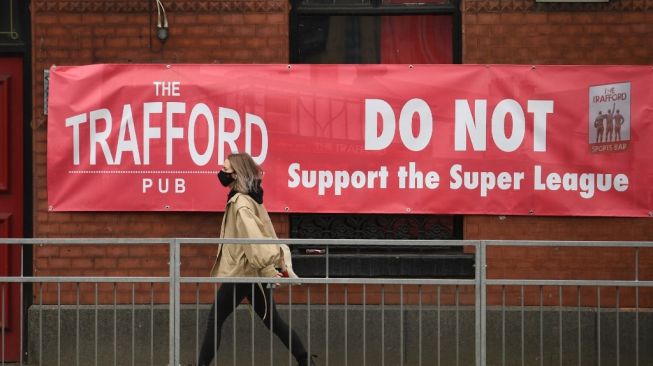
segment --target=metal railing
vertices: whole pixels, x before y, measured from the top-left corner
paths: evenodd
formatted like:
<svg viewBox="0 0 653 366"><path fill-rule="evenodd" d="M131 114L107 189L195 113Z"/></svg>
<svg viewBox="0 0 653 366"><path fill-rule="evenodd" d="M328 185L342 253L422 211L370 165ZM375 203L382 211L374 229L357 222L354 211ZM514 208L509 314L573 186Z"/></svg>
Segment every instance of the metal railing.
<svg viewBox="0 0 653 366"><path fill-rule="evenodd" d="M520 350L519 359L522 364L552 364L543 332L548 331L552 311L557 312L558 322L557 364L563 365L567 335L563 319L575 309L577 316L577 347L574 357L580 366L587 358L583 331L587 308L596 309L596 341L590 359L600 365L602 352L601 302L607 292L601 293L601 288L616 288L614 315L616 323L616 364L620 364L623 333L619 330L634 316L635 349L633 362L628 359L624 364L648 364L649 352L642 359L639 341L642 331L650 338L653 330L649 324L650 308L640 310L640 289L653 289L653 280L640 280L640 250L653 250L653 242L588 242L480 241L283 239L277 240L175 238L119 239L94 238L90 239L2 239L2 244L45 246L128 246L167 245L168 276L24 276L22 250L20 275L0 276L3 326L7 312L4 300L13 284L20 284L19 334L23 334L23 301L24 284L32 284L35 295L32 304L38 308L38 345L32 347L38 354L38 364L62 364L62 312L75 311L75 340L64 337L63 343L74 344L74 360L68 364L98 364L98 308L103 309L98 300L98 284L113 284L113 302L108 310L113 310L113 365L118 364L119 350L118 310L131 312L130 361L133 366L142 352L137 347L135 284L150 284L149 304L141 300L138 304L149 305L149 363L154 364L155 313L154 284L167 285L167 364L180 365L182 352L189 339L182 337L182 332L189 333L182 326L182 286L195 285L195 304L194 349L186 354L185 359L197 359L200 330L200 287L212 286L210 299L220 283L260 283L264 285L282 284L280 290L287 298L285 309L290 327L303 321L309 354L317 348L323 353L320 364L345 364L354 356L359 363L388 365L465 364L506 364L508 357L515 357L515 349ZM182 247L224 244L273 244L278 242L326 247L326 278L223 278L182 276ZM377 246L401 245L463 247L472 252L476 260L474 279L398 278L329 278L329 248L340 245ZM487 277L487 252L493 248L520 248L605 248L634 250L633 277L625 279L535 279ZM80 335L80 284L94 284L95 303L90 307L94 313L94 337L93 362L80 359ZM43 284L57 284L56 305L57 336L56 359L44 360ZM539 314L539 342L537 351L526 350L532 344L525 339L533 308ZM386 344L389 312L398 313L398 340L392 339L393 345ZM75 302L68 308L61 303L61 284L75 284ZM131 284L131 303L116 300L116 287L120 284ZM492 362L488 363L488 333L497 334L500 329L500 352L492 348ZM634 289L634 307L623 310L620 288ZM578 289L576 306L565 307L563 292L570 287ZM312 327L318 310L324 321L320 328L323 344L311 344L317 330ZM596 288L596 304L583 302L580 288ZM232 322L232 359L235 366L237 358L237 322ZM371 325L369 315L380 313L380 332L367 330ZM514 307L507 306L506 295L510 288L517 288L515 299L520 300ZM255 333L254 316L251 312L251 361L254 366ZM2 326L0 364L5 365L5 341L8 333ZM272 365L279 357L273 350L273 337L270 331L269 346L269 361ZM344 322L343 334L334 334L330 329L335 320ZM557 288L559 301L554 305L543 295ZM516 347L507 339L516 332L506 328L519 328L520 340ZM502 302L492 301L488 304L488 289L500 288L502 292L490 291L491 296L500 296ZM308 296L293 308L293 292ZM317 298L315 286L324 286L324 296L312 303L312 297ZM464 353L461 349L474 343L473 358ZM386 289L398 285L399 290L392 299ZM355 310L359 320L362 329L352 325ZM641 327L639 314L645 311L647 324ZM20 341L20 366L26 352ZM300 310L306 314L301 320L292 314ZM343 296L332 292L329 286L343 290ZM381 339L372 346L369 340L379 334ZM443 328L454 333L456 339L443 334ZM372 349L381 359L369 360ZM473 318L473 337L467 328ZM493 328L488 330L488 318L491 314ZM434 329L438 332L432 340L428 333ZM513 326L510 319L518 319L519 327ZM349 337L352 327L358 338ZM534 291L536 301L527 300ZM614 318L604 310L603 318ZM288 351L288 364L292 364L291 355ZM433 321L434 327L422 326ZM528 361L525 354L536 356ZM349 292L354 287L362 293ZM436 358L425 357L425 352Z"/></svg>
<svg viewBox="0 0 653 366"><path fill-rule="evenodd" d="M630 277L630 279L606 279L603 272L597 271L594 279L571 279L564 275L551 273L550 277L564 277L560 279L531 279L488 277L483 270L480 280L483 296L481 300L482 317L488 313L486 294L488 286L501 286L501 307L502 317L501 348L501 366L506 364L505 312L506 308L505 297L506 286L519 286L521 304L518 308L521 325L520 344L519 348L521 352L517 360L525 364L524 310L525 288L535 288L537 295L536 307L538 312L539 328L537 358L532 364L542 365L549 364L574 364L578 365L589 364L602 365L602 354L607 353L611 358L607 364L622 365L652 364L653 356L649 348L644 362L640 359L640 346L641 338L648 338L653 334L652 311L653 303L653 273L649 272L646 280L640 279L640 254L644 249L647 254L647 267L653 262L653 242L633 242L533 241L482 241L481 261L483 268L487 267L486 253L493 248L503 247L522 248L550 248L556 250L562 250L566 248L581 248L587 251L608 250L632 250L632 265L626 273L620 273L618 277ZM557 355L551 354L545 358L544 313L544 287L552 287L557 290L557 303L547 306L557 313L557 322L548 322L557 325L558 339ZM615 289L615 296L607 299L615 301L612 310L614 314L614 342L608 352L602 352L602 344L607 343L603 340L601 319L602 311L611 309L602 309L602 289ZM576 312L576 352L565 360L563 356L564 345L563 338L563 312ZM582 314L583 308L592 308L593 325L588 338L595 338L593 354L589 363L584 358L582 343L584 323ZM628 360L622 361L621 345L620 341L624 336L620 323L622 308L633 318L632 339L632 343ZM645 309L649 323L644 337L640 325L640 288L648 290L648 301ZM575 290L575 306L564 306L563 293L564 289ZM630 306L624 306L620 292L621 288L633 289L634 294ZM583 300L581 294L583 289L595 289L596 295L594 300ZM486 339L482 339L484 352L487 348ZM624 258L615 258L615 264L619 264L618 260ZM482 320L485 329L486 319ZM588 257L593 258L591 252ZM487 361L483 358L483 365ZM607 273L609 268L604 268Z"/></svg>

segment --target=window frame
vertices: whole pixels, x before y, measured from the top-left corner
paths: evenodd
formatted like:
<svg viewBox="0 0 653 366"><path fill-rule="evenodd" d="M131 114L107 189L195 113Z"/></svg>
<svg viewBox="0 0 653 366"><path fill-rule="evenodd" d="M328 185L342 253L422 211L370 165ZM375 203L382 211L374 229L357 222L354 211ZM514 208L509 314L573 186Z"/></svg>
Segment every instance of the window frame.
<svg viewBox="0 0 653 366"><path fill-rule="evenodd" d="M451 15L453 27L452 32L452 53L453 57L452 64L462 64L462 23L460 7L460 0L452 0L447 4L422 4L416 3L384 5L380 4L376 5L374 0L369 4L302 4L302 0L291 0L291 9L289 19L289 60L291 64L300 62L298 38L299 31L299 16L341 16L345 15L360 16L427 15Z"/></svg>
<svg viewBox="0 0 653 366"><path fill-rule="evenodd" d="M378 4L381 0L371 0L371 4L303 4L301 0L291 0L291 8L289 18L289 60L291 64L301 64L300 50L298 33L300 33L299 18L306 16L389 16L416 15L452 15L452 64L462 64L462 18L460 8L460 0L450 0L448 4L398 4L386 5ZM463 239L463 215L454 214L440 216L450 216L452 220L452 239ZM291 233L293 223L291 218L289 222ZM300 214L310 216L312 214ZM462 255L462 248L459 248Z"/></svg>

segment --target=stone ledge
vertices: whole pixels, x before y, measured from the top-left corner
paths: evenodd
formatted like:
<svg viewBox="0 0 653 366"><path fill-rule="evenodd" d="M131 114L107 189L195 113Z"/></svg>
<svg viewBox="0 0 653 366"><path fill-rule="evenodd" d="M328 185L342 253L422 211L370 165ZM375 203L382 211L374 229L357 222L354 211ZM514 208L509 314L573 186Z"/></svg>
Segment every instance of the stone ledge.
<svg viewBox="0 0 653 366"><path fill-rule="evenodd" d="M416 306L403 306L403 317L398 306L366 306L364 319L362 306L349 306L345 319L344 306L332 305L328 311L329 364L334 365L344 364L346 340L348 364L361 365L364 348L367 365L379 365L383 354L387 365L400 365L400 341L403 337L404 366L419 365L420 312ZM454 307L442 307L438 317L437 307L423 305L421 315L422 362L439 358L443 365L456 364L457 357L460 365L474 365L474 308L461 306L457 315ZM563 364L576 364L578 356L578 309L565 307L560 314L557 308L543 308L541 319L539 307L524 308L524 355L526 364L539 364L540 320L543 325L544 364L558 364L560 351L559 332L559 317L562 316L562 346ZM653 365L653 348L647 346L653 343L653 311L639 312L639 340L635 336L635 312L620 312L618 334L616 330L616 312L612 309L602 309L600 318L601 362L616 365L617 337L619 333L620 361L624 365L634 364L635 342L639 342L639 361L641 365ZM152 308L138 305L134 310L134 357L136 365L149 365L152 352L155 365L166 365L168 355L168 307L159 305ZM241 305L236 312L237 364L250 365L252 355L266 365L271 356L275 365L288 365L288 352L276 337L271 337L260 320L252 316L247 305ZM29 365L38 365L40 348L43 352L45 365L57 365L57 332L58 312L56 306L32 306L29 310ZM193 306L183 306L181 313L181 359L183 364L192 363L195 357L197 338L201 342L209 309L209 305L200 305L198 314ZM114 333L114 310L112 306L99 306L98 311L98 365L113 365ZM94 364L95 350L95 308L83 305L79 311L79 326L80 364ZM595 308L582 308L580 315L582 364L595 364L597 360L597 313ZM118 306L115 311L116 319L118 364L131 365L132 349L132 306ZM505 340L506 360L507 364L521 364L521 307L509 307L505 313ZM62 306L60 311L61 333L61 364L75 365L76 361L76 310L70 306ZM310 308L310 352L319 355L319 364L324 365L326 360L327 308L313 304ZM487 316L487 365L501 364L502 338L502 312L497 308L491 308ZM233 364L234 317L230 316L224 326L218 362ZM292 325L308 348L309 333L307 327L308 307L296 304L292 309ZM289 323L288 306L279 306L280 315ZM43 321L43 334L39 335L39 314ZM150 345L150 330L153 323L154 337ZM254 331L254 353L252 353L252 323ZM272 356L269 349L272 341Z"/></svg>

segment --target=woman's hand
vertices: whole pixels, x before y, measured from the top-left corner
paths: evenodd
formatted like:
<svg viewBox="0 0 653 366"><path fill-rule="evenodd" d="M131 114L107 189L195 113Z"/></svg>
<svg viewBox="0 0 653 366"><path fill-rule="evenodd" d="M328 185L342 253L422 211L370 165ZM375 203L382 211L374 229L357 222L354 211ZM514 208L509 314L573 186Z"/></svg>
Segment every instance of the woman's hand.
<svg viewBox="0 0 653 366"><path fill-rule="evenodd" d="M280 283L269 283L268 286L270 288L275 288L281 286ZM275 276L273 277L276 278L281 278L285 276L281 273L282 272L277 271Z"/></svg>

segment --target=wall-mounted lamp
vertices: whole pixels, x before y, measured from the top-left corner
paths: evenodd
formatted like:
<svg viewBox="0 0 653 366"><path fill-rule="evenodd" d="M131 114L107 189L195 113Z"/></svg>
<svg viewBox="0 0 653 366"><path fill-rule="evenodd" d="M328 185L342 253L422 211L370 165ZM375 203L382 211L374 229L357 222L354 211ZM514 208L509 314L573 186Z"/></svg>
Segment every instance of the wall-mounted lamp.
<svg viewBox="0 0 653 366"><path fill-rule="evenodd" d="M161 1L159 0L155 0L157 5L157 38L162 41L166 41L169 35L168 28L168 22L165 9Z"/></svg>

